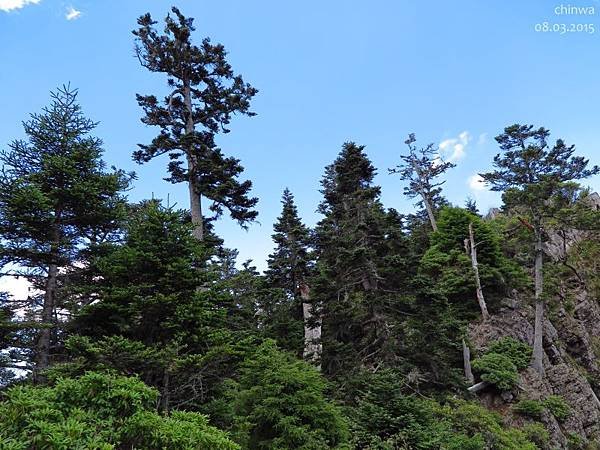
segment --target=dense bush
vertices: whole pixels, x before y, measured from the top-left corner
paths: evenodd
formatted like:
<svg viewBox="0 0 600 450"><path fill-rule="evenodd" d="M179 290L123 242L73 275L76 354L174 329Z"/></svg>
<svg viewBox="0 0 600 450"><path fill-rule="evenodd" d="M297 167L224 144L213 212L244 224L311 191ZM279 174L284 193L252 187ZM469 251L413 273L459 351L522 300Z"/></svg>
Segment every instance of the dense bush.
<svg viewBox="0 0 600 450"><path fill-rule="evenodd" d="M505 337L492 343L489 347L487 353L494 353L501 354L508 357L518 370L522 370L529 366L533 349L528 345L511 337Z"/></svg>
<svg viewBox="0 0 600 450"><path fill-rule="evenodd" d="M571 412L569 405L566 402L561 396L551 395L542 401L537 400L525 399L520 401L513 407L514 411L522 415L534 418L540 418L544 410L548 411L560 422L566 420L569 416Z"/></svg>
<svg viewBox="0 0 600 450"><path fill-rule="evenodd" d="M231 424L235 439L246 449L311 449L318 450L337 447L347 440L348 428L340 409L326 400L324 395L325 381L318 371L305 362L295 358L290 354L278 350L273 341L266 341L243 362L240 372L239 381L231 381L228 394L231 407Z"/></svg>
<svg viewBox="0 0 600 450"><path fill-rule="evenodd" d="M497 449L532 450L536 448L532 440L527 438L524 431L505 427L499 415L491 412L477 404L458 400L451 400L441 404L434 400L404 392L406 385L401 374L391 370L383 370L382 372L365 377L360 397L355 405L348 411L352 419L353 445L358 449L394 450L399 449L441 449L464 450Z"/></svg>
<svg viewBox="0 0 600 450"><path fill-rule="evenodd" d="M536 422L523 426L522 430L530 441L534 442L539 448L543 449L547 448L550 437L548 432L542 423Z"/></svg>
<svg viewBox="0 0 600 450"><path fill-rule="evenodd" d="M551 395L546 398L542 403L545 408L560 422L566 420L569 416L571 412L569 406L564 399L560 396L555 395Z"/></svg>
<svg viewBox="0 0 600 450"><path fill-rule="evenodd" d="M527 399L523 399L513 406L513 410L518 413L525 416L537 419L540 418L544 410L544 405L538 400Z"/></svg>
<svg viewBox="0 0 600 450"><path fill-rule="evenodd" d="M481 374L481 379L495 385L498 389L505 390L510 390L517 384L518 378L518 373L517 368L510 358L504 355L496 353L488 353L474 360L472 364L473 368Z"/></svg>
<svg viewBox="0 0 600 450"><path fill-rule="evenodd" d="M209 425L206 416L194 413L174 412L167 416L158 415L154 409L158 395L157 391L147 386L137 379L93 372L89 372L78 378L59 379L54 386L36 387L28 385L14 387L6 391L4 399L0 404L0 448L13 450L40 449L88 449L141 448L150 450L175 449L185 450L198 449L232 450L239 448L225 433Z"/></svg>

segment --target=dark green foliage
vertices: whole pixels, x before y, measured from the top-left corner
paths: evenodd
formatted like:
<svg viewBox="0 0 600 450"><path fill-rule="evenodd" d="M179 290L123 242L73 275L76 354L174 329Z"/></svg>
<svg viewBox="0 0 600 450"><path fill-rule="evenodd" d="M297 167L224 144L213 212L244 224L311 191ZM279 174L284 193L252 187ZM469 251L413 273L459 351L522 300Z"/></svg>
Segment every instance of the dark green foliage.
<svg viewBox="0 0 600 450"><path fill-rule="evenodd" d="M501 390L510 390L517 384L518 378L518 373L517 368L510 358L502 354L494 353L487 353L479 358L475 359L472 364L473 369L481 374L481 379L494 385Z"/></svg>
<svg viewBox="0 0 600 450"><path fill-rule="evenodd" d="M487 353L494 353L501 354L508 357L518 370L522 370L528 367L531 356L532 350L530 346L523 342L510 337L505 337L493 342L492 342L488 348Z"/></svg>
<svg viewBox="0 0 600 450"><path fill-rule="evenodd" d="M403 342L404 347L404 356L408 362L416 366L420 378L423 383L423 389L432 388L436 391L445 389L456 390L462 390L464 381L462 366L462 349L461 342L464 335L464 330L467 322L462 312L449 302L447 298L435 292L431 292L427 279L420 277L414 280L419 283L416 298L412 306L412 315L406 319L407 332Z"/></svg>
<svg viewBox="0 0 600 450"><path fill-rule="evenodd" d="M418 291L414 308L417 319L408 321L413 332L407 337L409 358L425 371L431 374L430 378L437 383L459 388L462 376L458 368L462 366L462 350L460 344L464 336L464 330L469 321L481 316L476 296L475 280L470 257L465 250L465 239L469 238L468 226L473 224L482 287L488 307L492 312L498 307L499 301L507 292L509 287L521 286L525 275L522 270L502 255L499 233L484 220L462 208L445 207L440 210L437 222L438 230L429 235L430 246L419 262L419 275L413 282Z"/></svg>
<svg viewBox="0 0 600 450"><path fill-rule="evenodd" d="M571 410L568 404L563 397L556 395L552 395L547 397L546 397L542 403L545 408L560 422L564 421L571 415Z"/></svg>
<svg viewBox="0 0 600 450"><path fill-rule="evenodd" d="M522 427L522 431L524 432L528 439L537 445L539 449L544 449L548 448L549 439L550 439L549 433L546 429L542 423L536 422L534 423L529 423Z"/></svg>
<svg viewBox="0 0 600 450"><path fill-rule="evenodd" d="M353 442L355 448L387 450L399 449L484 449L536 449L520 430L505 428L499 416L474 403L453 400L443 404L410 393L405 379L399 374L389 370L385 370L380 373L366 377L357 403L349 410L352 420Z"/></svg>
<svg viewBox="0 0 600 450"><path fill-rule="evenodd" d="M303 224L299 217L292 193L286 188L283 193L282 200L282 211L273 227L275 232L272 237L276 246L274 251L268 258L268 268L265 274L270 285L284 290L287 296L294 297L298 295L298 286L302 281L306 281L310 273L310 269L312 264L310 250L311 242L309 229Z"/></svg>
<svg viewBox="0 0 600 450"><path fill-rule="evenodd" d="M71 330L94 340L75 339L70 342L71 357L89 370L113 368L124 374L137 374L147 383L159 389L163 408L194 404L198 405L211 400L216 387L232 368L234 351L231 346L234 341L257 332L256 307L260 293L259 278L251 267L238 270L226 264L227 268L209 259L218 250L209 246L209 234L201 243L192 234L192 225L184 212L163 208L158 201L149 201L133 208L121 243L103 247L90 268L90 284L79 287L82 295L92 296L96 301L85 307L71 325Z"/></svg>
<svg viewBox="0 0 600 450"><path fill-rule="evenodd" d="M364 152L364 147L351 143L345 143L337 160L327 167L321 183L323 198L318 210L324 217L316 226L317 275L313 281L315 298L322 309L323 319L323 369L330 374L347 373L363 365L373 364L373 358L376 354L378 359L395 359L393 352L397 351L395 321L407 307L407 280L414 271L406 257L406 239L403 233L401 219L396 211L385 211L379 199L381 188L372 184L376 171Z"/></svg>
<svg viewBox="0 0 600 450"><path fill-rule="evenodd" d="M325 382L318 372L308 364L278 350L273 341L267 341L258 347L255 352L250 353L241 366L239 380L230 384L231 412L233 435L243 448L254 449L289 448L313 450L335 448L347 440L347 426L340 410L324 398Z"/></svg>
<svg viewBox="0 0 600 450"><path fill-rule="evenodd" d="M201 195L211 201L210 208L217 218L226 208L233 219L243 225L256 218L257 212L253 208L259 200L248 196L252 185L250 181L238 181L238 176L244 171L237 158L225 157L213 140L218 132L230 132L227 128L234 114L254 115L250 111L250 100L258 92L234 73L226 58L226 51L222 45L211 43L209 38L204 38L198 47L191 42L191 35L194 30L193 19L184 17L177 7L172 7L173 16L167 14L163 35L155 30L156 23L148 13L138 19L139 28L133 32L136 37L136 52L141 64L151 72L165 73L171 93L162 102L153 95L137 95L137 101L146 114L142 120L145 124L160 127L160 134L148 145L139 145L140 149L134 153L134 160L143 163L163 154L169 154L169 181L174 183L189 182L192 219L195 226L199 228L198 239L203 237L202 222Z"/></svg>
<svg viewBox="0 0 600 450"><path fill-rule="evenodd" d="M579 156L574 156L575 145L567 146L562 139L558 139L553 147L549 147L548 140L550 132L544 128L534 129L533 125L522 125L516 124L506 128L496 139L504 153L494 156L494 165L497 171L481 174L482 178L491 185L492 190L505 192L503 198L506 207L523 206L534 211L537 220L556 212L552 206L560 206L548 201L561 193L568 182L589 177L599 172L600 168L595 166L587 170L588 160Z"/></svg>
<svg viewBox="0 0 600 450"><path fill-rule="evenodd" d="M567 448L570 450L583 450L586 448L585 445L585 439L576 433L574 432L569 432L571 433L567 433Z"/></svg>
<svg viewBox="0 0 600 450"><path fill-rule="evenodd" d="M438 231L433 233L430 238L431 246L422 258L420 271L433 279L431 283L443 295L466 313L478 311L475 293L475 284L470 255L465 252L465 241L469 236L468 227L472 222L477 250L480 278L488 307L493 310L500 298L506 294L508 286L513 288L521 285L525 277L524 272L502 255L500 244L500 237L488 223L465 209L453 207L445 207L440 211L438 221Z"/></svg>
<svg viewBox="0 0 600 450"><path fill-rule="evenodd" d="M89 247L114 238L125 215L125 199L122 193L128 186L133 175L114 169L108 173L102 160L102 141L91 134L97 124L84 116L77 102L77 91L66 86L51 94L52 103L39 114L32 114L30 120L23 123L27 139L14 141L0 156L3 167L0 176L0 265L5 272L24 275L42 294L35 294L27 299L12 299L11 307L25 311L25 319L13 345L24 350L21 355L27 368L33 368L31 359L35 359L37 372L48 367L51 353L59 353L60 333L56 312L61 309L74 312L81 306L78 298L71 296L69 290L69 280L75 277L87 260Z"/></svg>
<svg viewBox="0 0 600 450"><path fill-rule="evenodd" d="M212 278L205 268L211 251L192 237L191 226L183 211L175 211L162 207L158 201L150 201L133 208L126 227L123 243L103 247L101 255L94 259L91 271L96 275L97 282L83 287L98 300L83 309L74 326L90 336L119 335L142 342L147 345L171 342L176 339L185 342L187 346L200 348L206 343L207 325L223 319L216 307L209 291L198 292L198 287Z"/></svg>
<svg viewBox="0 0 600 450"><path fill-rule="evenodd" d="M492 342L485 354L473 361L473 369L479 372L482 380L487 381L502 390L510 390L515 386L518 380L518 372L528 367L532 352L531 346L510 337L506 337L499 340Z"/></svg>
<svg viewBox="0 0 600 450"><path fill-rule="evenodd" d="M98 449L127 448L139 448L160 450L165 448L186 450L235 449L240 448L227 438L226 434L209 425L206 417L195 413L175 412L168 416L160 416L154 410L157 398L157 392L136 379L89 372L80 377L59 379L53 387L20 386L9 389L0 405L0 447L13 449L44 448L90 448Z"/></svg>
<svg viewBox="0 0 600 450"><path fill-rule="evenodd" d="M269 287L277 290L270 295L272 301L265 304L265 331L268 336L276 339L279 345L283 348L299 353L303 347L303 327L302 300L300 294L300 287L302 283L307 284L314 264L311 248L310 230L302 223L299 217L292 193L286 187L282 199L282 212L274 226L274 233L272 238L276 246L274 252L270 254L267 261L268 267L265 273L266 282Z"/></svg>
<svg viewBox="0 0 600 450"><path fill-rule="evenodd" d="M532 418L536 419L540 418L544 410L544 406L542 402L538 400L527 399L523 399L513 406L513 410L519 414Z"/></svg>

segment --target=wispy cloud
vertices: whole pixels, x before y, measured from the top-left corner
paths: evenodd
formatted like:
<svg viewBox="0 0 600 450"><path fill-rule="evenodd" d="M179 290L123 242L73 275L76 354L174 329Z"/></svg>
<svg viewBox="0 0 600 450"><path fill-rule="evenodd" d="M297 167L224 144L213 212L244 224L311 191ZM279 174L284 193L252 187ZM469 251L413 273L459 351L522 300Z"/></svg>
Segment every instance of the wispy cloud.
<svg viewBox="0 0 600 450"><path fill-rule="evenodd" d="M30 4L37 4L42 0L0 0L0 11L11 12L9 11L20 9Z"/></svg>
<svg viewBox="0 0 600 450"><path fill-rule="evenodd" d="M457 138L446 139L439 144L439 152L441 157L445 160L451 162L455 162L462 159L466 156L466 148L470 141L471 141L471 137L468 131L464 131L459 134Z"/></svg>
<svg viewBox="0 0 600 450"><path fill-rule="evenodd" d="M70 21L75 20L81 17L82 12L81 11L76 9L72 6L68 6L65 14L65 18Z"/></svg>
<svg viewBox="0 0 600 450"><path fill-rule="evenodd" d="M472 191L483 191L487 190L487 189L486 185L482 177L478 174L473 174L475 175L472 175L468 178L467 183L469 187Z"/></svg>
<svg viewBox="0 0 600 450"><path fill-rule="evenodd" d="M488 139L488 135L487 133L483 133L479 135L478 141L478 145L482 145L486 143Z"/></svg>

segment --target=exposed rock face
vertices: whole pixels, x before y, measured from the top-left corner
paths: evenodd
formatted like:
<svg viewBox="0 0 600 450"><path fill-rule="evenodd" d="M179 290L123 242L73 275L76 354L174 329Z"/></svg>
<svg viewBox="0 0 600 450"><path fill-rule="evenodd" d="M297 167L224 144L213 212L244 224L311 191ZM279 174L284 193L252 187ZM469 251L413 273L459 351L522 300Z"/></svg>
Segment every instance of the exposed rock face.
<svg viewBox="0 0 600 450"><path fill-rule="evenodd" d="M512 412L511 406L521 399L543 400L550 395L559 395L567 402L571 410L570 415L562 424L547 411L543 413L541 420L549 431L551 440L551 448L567 448L567 437L571 432L589 440L600 440L600 403L587 378L599 375L599 370L595 350L596 336L600 336L600 307L595 299L589 299L585 292L581 292L576 295L575 310L572 314L561 308L546 321L544 327L544 364L547 374L543 380L532 368L521 372L518 388L513 392L502 394L491 389L481 394L480 399L488 407L500 411L509 424L520 426L531 420ZM531 306L517 303L514 308L504 308L489 321L472 324L469 329L469 339L476 355L484 352L492 341L508 336L533 345L533 320L534 312Z"/></svg>

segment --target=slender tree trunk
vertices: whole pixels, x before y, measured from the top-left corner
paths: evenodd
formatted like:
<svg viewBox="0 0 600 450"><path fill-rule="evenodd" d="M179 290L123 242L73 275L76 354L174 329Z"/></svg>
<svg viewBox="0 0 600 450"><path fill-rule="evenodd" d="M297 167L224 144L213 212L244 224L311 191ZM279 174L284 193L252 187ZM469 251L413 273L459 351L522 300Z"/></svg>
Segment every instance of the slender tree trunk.
<svg viewBox="0 0 600 450"><path fill-rule="evenodd" d="M478 383L474 385L473 385L467 389L469 392L475 394L485 389L489 386L490 386L490 383L486 381L482 381Z"/></svg>
<svg viewBox="0 0 600 450"><path fill-rule="evenodd" d="M48 271L45 285L44 300L42 309L41 320L42 327L39 332L36 350L36 363L34 377L36 382L41 383L45 382L45 378L42 372L49 367L50 361L50 352L52 331L55 323L56 295L58 268L57 262L58 258L59 234L57 227L54 226L52 232L51 257L51 261L48 267Z"/></svg>
<svg viewBox="0 0 600 450"><path fill-rule="evenodd" d="M161 395L160 400L160 409L164 414L168 414L170 405L170 364L164 368L163 377L163 383Z"/></svg>
<svg viewBox="0 0 600 450"><path fill-rule="evenodd" d="M466 343L464 339L462 341L463 353L463 357L465 377L468 383L473 384L474 382L474 378L471 367L470 350Z"/></svg>
<svg viewBox="0 0 600 450"><path fill-rule="evenodd" d="M316 365L320 371L321 365L321 355L322 351L321 336L321 322L319 318L313 324L314 317L312 311L312 305L310 302L310 289L306 284L302 283L300 287L300 292L302 300L304 328L304 350L303 355L305 359Z"/></svg>
<svg viewBox="0 0 600 450"><path fill-rule="evenodd" d="M430 200L427 195L423 192L420 192L421 197L430 221L433 231L437 231L438 229L436 220L434 214L433 207Z"/></svg>
<svg viewBox="0 0 600 450"><path fill-rule="evenodd" d="M187 152L188 172L188 187L190 199L190 207L192 223L194 227L193 234L197 239L202 241L204 236L203 221L201 201L201 193L198 185L199 182L197 156L194 151L195 145L191 144ZM190 136L194 134L195 130L195 126L193 116L193 109L191 95L191 89L188 82L184 82L184 101L187 112L186 129L186 135Z"/></svg>
<svg viewBox="0 0 600 450"><path fill-rule="evenodd" d="M422 199L428 215L433 231L437 231L437 223L434 214L433 210L433 206L429 197L424 191L420 190L419 189L419 193ZM411 163L416 174L422 181L423 176L421 171L415 161L411 162Z"/></svg>
<svg viewBox="0 0 600 450"><path fill-rule="evenodd" d="M470 251L471 261L475 278L477 299L481 310L482 316L484 321L488 320L490 316L488 312L482 289L479 273L477 257L477 252L475 243L473 227L472 221L469 225L469 233Z"/></svg>
<svg viewBox="0 0 600 450"><path fill-rule="evenodd" d="M532 359L532 367L543 377L545 374L543 364L543 335L544 313L544 302L542 297L543 289L543 258L542 235L541 227L539 225L534 228L536 241L535 248L535 265L534 269L535 285L535 317L534 340Z"/></svg>

